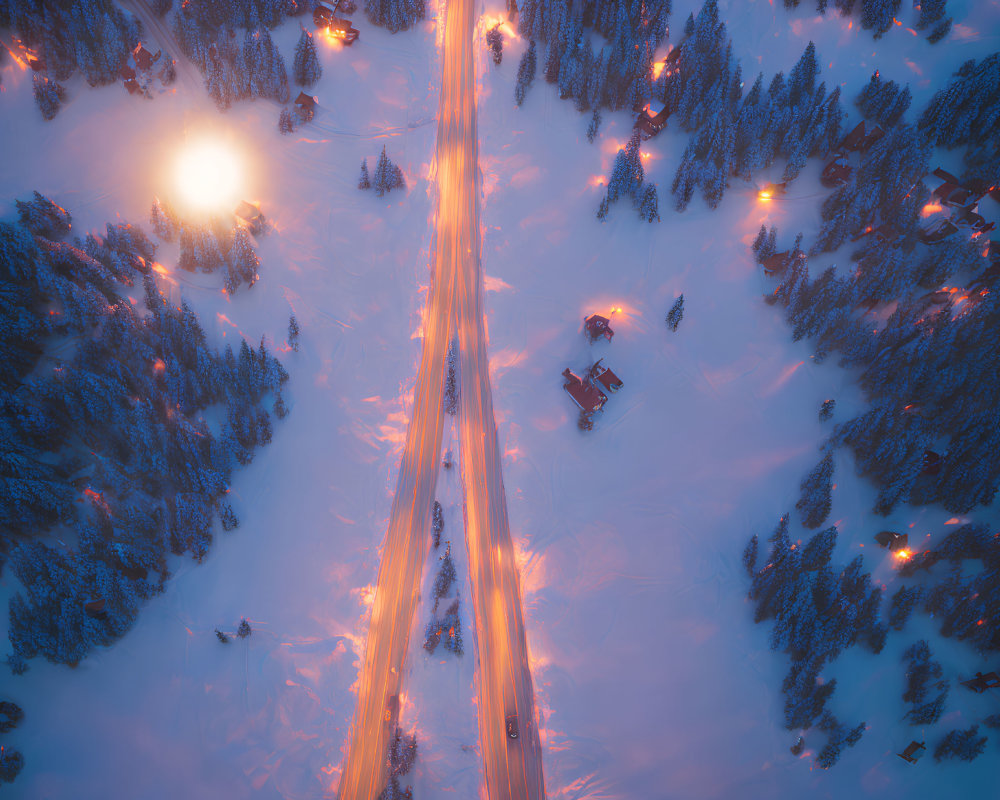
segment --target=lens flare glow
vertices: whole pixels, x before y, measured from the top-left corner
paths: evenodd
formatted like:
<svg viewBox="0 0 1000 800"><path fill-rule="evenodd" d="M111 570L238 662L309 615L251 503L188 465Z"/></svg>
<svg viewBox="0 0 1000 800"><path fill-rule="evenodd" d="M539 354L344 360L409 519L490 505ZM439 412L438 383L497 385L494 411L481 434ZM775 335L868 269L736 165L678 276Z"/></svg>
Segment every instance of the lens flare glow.
<svg viewBox="0 0 1000 800"><path fill-rule="evenodd" d="M178 156L175 169L177 191L184 204L195 211L208 212L230 210L238 201L242 185L242 173L240 161L232 148L221 142L209 140L201 140L189 144Z"/></svg>

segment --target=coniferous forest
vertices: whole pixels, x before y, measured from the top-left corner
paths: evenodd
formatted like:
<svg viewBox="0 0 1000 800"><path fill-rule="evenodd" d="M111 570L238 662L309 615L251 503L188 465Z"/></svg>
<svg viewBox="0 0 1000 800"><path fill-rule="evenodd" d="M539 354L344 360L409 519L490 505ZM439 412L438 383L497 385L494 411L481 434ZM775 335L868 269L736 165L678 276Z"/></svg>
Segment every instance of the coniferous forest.
<svg viewBox="0 0 1000 800"><path fill-rule="evenodd" d="M156 246L136 225L108 225L107 236L73 236L71 214L37 192L32 200L18 201L19 220L0 223L0 275L3 303L3 492L0 553L25 589L13 597L10 609L11 669L21 673L35 656L75 666L94 646L111 644L131 627L144 601L161 590L169 574L169 554L201 560L209 551L219 516L224 530L237 526L237 518L226 498L232 469L253 459L256 448L271 441L273 421L265 403L280 403L286 372L264 345L212 350L191 307L169 305L151 271Z"/></svg>

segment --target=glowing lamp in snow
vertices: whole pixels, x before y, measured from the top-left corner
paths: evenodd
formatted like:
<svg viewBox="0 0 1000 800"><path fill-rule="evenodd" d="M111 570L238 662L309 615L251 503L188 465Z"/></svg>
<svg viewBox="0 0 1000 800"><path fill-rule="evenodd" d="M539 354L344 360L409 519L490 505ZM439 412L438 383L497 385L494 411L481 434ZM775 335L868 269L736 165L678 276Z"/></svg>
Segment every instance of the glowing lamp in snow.
<svg viewBox="0 0 1000 800"><path fill-rule="evenodd" d="M191 144L182 151L176 162L176 180L178 193L184 204L196 211L204 212L225 211L232 209L239 198L242 184L241 164L232 149L220 141L202 140Z"/></svg>

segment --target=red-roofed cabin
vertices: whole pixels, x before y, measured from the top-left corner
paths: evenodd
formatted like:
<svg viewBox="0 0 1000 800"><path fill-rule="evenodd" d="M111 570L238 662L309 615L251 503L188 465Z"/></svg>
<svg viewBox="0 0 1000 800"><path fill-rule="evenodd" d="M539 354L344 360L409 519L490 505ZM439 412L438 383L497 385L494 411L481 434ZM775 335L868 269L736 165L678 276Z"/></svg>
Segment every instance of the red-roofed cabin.
<svg viewBox="0 0 1000 800"><path fill-rule="evenodd" d="M599 388L603 387L605 391L616 392L623 386L623 382L611 369L606 367L601 364L602 359L599 359L588 371L587 378L589 382Z"/></svg>
<svg viewBox="0 0 1000 800"><path fill-rule="evenodd" d="M968 227L977 232L983 232L992 230L992 223L988 223L985 219L971 207L967 207L952 215L957 225L964 227Z"/></svg>
<svg viewBox="0 0 1000 800"><path fill-rule="evenodd" d="M984 693L987 689L1000 687L1000 676L995 672L990 672L985 674L977 672L975 678L960 682L966 687L977 693Z"/></svg>
<svg viewBox="0 0 1000 800"><path fill-rule="evenodd" d="M587 414L591 414L602 409L607 400L607 396L592 383L586 382L567 368L562 373L565 379L563 387L580 409Z"/></svg>
<svg viewBox="0 0 1000 800"><path fill-rule="evenodd" d="M901 758L911 764L915 764L922 755L924 750L926 749L923 742L912 741L903 752L896 754Z"/></svg>
<svg viewBox="0 0 1000 800"><path fill-rule="evenodd" d="M294 103L299 116L306 121L311 121L315 113L315 110L318 105L318 98L308 95L301 91L300 94L295 98Z"/></svg>
<svg viewBox="0 0 1000 800"><path fill-rule="evenodd" d="M961 184L961 180L951 173L939 167L933 171L933 175L945 182L957 185Z"/></svg>
<svg viewBox="0 0 1000 800"><path fill-rule="evenodd" d="M644 110L640 112L634 125L634 129L638 129L643 140L647 140L658 134L665 126L670 115L670 111L666 105L658 104L660 109L656 110L652 104L648 104Z"/></svg>
<svg viewBox="0 0 1000 800"><path fill-rule="evenodd" d="M852 174L853 170L844 157L841 156L834 159L825 166L821 174L821 183L825 186L830 188L844 185Z"/></svg>
<svg viewBox="0 0 1000 800"><path fill-rule="evenodd" d="M126 62L121 65L120 71L120 77L124 80L128 80L136 78L136 73L134 69Z"/></svg>
<svg viewBox="0 0 1000 800"><path fill-rule="evenodd" d="M134 78L130 78L123 81L123 85L130 94L143 94L143 89Z"/></svg>
<svg viewBox="0 0 1000 800"><path fill-rule="evenodd" d="M45 64L43 60L34 55L27 53L25 55L25 59L33 72L41 72L45 70Z"/></svg>
<svg viewBox="0 0 1000 800"><path fill-rule="evenodd" d="M149 70L156 61L160 58L161 52L159 51L154 55L145 49L140 42L133 51L133 56L137 69L142 70Z"/></svg>
<svg viewBox="0 0 1000 800"><path fill-rule="evenodd" d="M858 151L864 153L876 142L884 136L884 131L878 126L862 121L851 131L845 136L840 145L839 150L848 151Z"/></svg>
<svg viewBox="0 0 1000 800"><path fill-rule="evenodd" d="M939 220L938 222L926 228L920 230L918 237L924 244L936 244L944 240L959 230L950 220Z"/></svg>
<svg viewBox="0 0 1000 800"><path fill-rule="evenodd" d="M782 273L787 268L791 261L791 251L785 251L780 253L775 253L765 259L762 263L765 275L774 275Z"/></svg>
<svg viewBox="0 0 1000 800"><path fill-rule="evenodd" d="M585 319L585 330L587 335L591 342L595 341L602 336L610 342L612 340L614 333L610 326L610 320L600 315L595 314Z"/></svg>
<svg viewBox="0 0 1000 800"><path fill-rule="evenodd" d="M879 545L892 551L896 551L905 549L908 543L908 535L889 531L882 531L875 535L875 540Z"/></svg>

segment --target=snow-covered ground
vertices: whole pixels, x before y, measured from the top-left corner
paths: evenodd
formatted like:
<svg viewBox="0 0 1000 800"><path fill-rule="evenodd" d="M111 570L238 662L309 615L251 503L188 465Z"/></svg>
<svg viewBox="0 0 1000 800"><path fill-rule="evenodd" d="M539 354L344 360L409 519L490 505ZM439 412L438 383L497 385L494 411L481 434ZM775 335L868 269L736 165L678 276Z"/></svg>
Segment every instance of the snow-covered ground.
<svg viewBox="0 0 1000 800"><path fill-rule="evenodd" d="M753 626L740 554L752 531L765 536L788 509L832 424L816 420L822 399L837 398L836 421L863 407L850 372L811 362L808 343L793 343L778 310L760 301L771 288L749 258L749 243L762 221L777 225L782 245L819 226L820 164L811 162L784 199L765 204L736 180L714 213L697 198L682 216L673 212L668 191L685 139L672 129L644 147L647 177L659 185L662 221L648 226L622 200L602 226L594 220L603 178L632 125L628 114L608 115L594 145L585 140L586 119L539 77L520 110L512 104L513 79L524 43L508 40L501 68L479 51L484 248L492 377L512 532L521 557L526 620L540 707L548 794L560 799L766 797L988 798L997 761L996 741L976 763L908 766L893 755L913 738L929 741L995 711L953 681L987 665L962 645L937 638L931 621L917 614L879 657L853 649L825 670L839 684L830 706L848 725L866 719L871 729L830 773L789 754L779 689L788 659L767 649L767 626ZM219 536L205 564L175 561L175 576L123 641L72 670L36 662L24 677L4 680L4 692L25 707L26 719L4 742L26 754L26 767L7 794L28 798L313 798L333 796L353 707L370 587L375 578L418 359L433 210L431 175L439 69L433 14L417 31L391 36L360 20L361 40L352 49L323 49L318 119L286 138L276 132L277 105L243 102L220 116L180 90L150 102L71 81L72 99L52 123L42 123L31 99L30 76L5 63L0 98L0 216L36 187L70 210L81 232L117 218L145 222L153 194L168 194L170 158L186 137L206 125L237 143L252 167L247 190L277 227L261 244L261 281L227 300L220 277L175 272L170 246L161 251L173 292L193 303L211 340L221 345L238 333L282 347L289 311L303 327L301 353L288 353L290 415L232 484L240 530ZM747 78L791 67L813 38L828 83L844 83L845 107L875 69L912 87L918 109L961 62L998 48L1000 3L949 2L956 30L935 47L906 32L913 11L881 41L835 15L736 0L719 4ZM443 794L474 798L480 784L473 685L474 654L457 469L438 483L463 597L465 657L421 649L430 601L412 623L409 687L401 718L422 737L413 779L417 800ZM940 508L900 509L887 520L869 514L875 491L854 476L848 453L837 452L833 515L840 529L837 563L865 552L867 569L892 592L897 578L871 536L884 527L938 539L950 518ZM904 724L902 648L925 635L953 684L944 720L926 731ZM602 356L626 383L589 434L581 434L558 373ZM406 174L408 191L381 199L354 189L362 156L372 165L383 143ZM580 332L583 315L616 307L614 342L589 346ZM234 629L242 615L255 627L250 640L219 645L212 629ZM667 331L662 316L682 291L686 314L676 334ZM292 21L274 34L288 62L299 30ZM679 0L670 19L676 32L699 3ZM0 580L2 602L16 588L6 572ZM430 555L424 586L427 599L437 559ZM848 258L846 251L815 260L814 267ZM805 536L793 512L793 539Z"/></svg>

